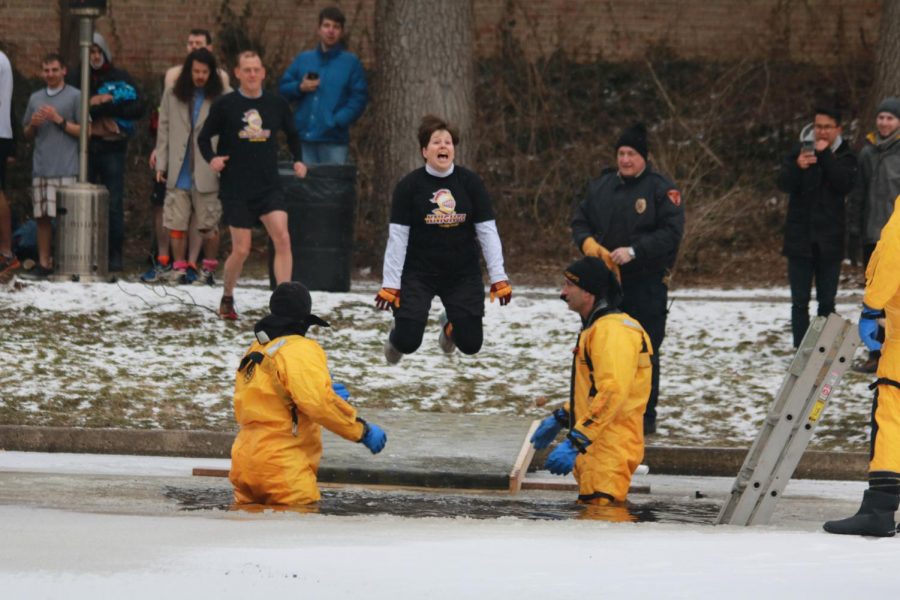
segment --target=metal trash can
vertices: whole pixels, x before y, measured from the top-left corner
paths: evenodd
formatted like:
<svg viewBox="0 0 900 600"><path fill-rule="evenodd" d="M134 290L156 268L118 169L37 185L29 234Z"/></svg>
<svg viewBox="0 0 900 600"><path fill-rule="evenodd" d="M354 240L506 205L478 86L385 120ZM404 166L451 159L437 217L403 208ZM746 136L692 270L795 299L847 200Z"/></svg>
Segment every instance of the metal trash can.
<svg viewBox="0 0 900 600"><path fill-rule="evenodd" d="M356 204L356 181L357 171L355 165L319 165L309 168L306 178L296 179L290 164L281 164L279 170L284 190L293 259L292 280L299 281L312 290L343 292L350 289L352 264L353 238ZM275 285L272 263L273 251L270 241L269 273L271 287Z"/></svg>
<svg viewBox="0 0 900 600"><path fill-rule="evenodd" d="M59 189L57 193L57 219L55 240L54 279L62 281L108 281L108 211L109 195L106 187L84 183L77 183Z"/></svg>

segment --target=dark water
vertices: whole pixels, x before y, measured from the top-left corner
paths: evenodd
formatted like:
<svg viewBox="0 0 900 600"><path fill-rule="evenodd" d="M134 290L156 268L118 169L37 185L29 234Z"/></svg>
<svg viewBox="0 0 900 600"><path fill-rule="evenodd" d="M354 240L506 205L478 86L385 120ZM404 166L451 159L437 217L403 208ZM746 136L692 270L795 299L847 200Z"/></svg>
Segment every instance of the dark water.
<svg viewBox="0 0 900 600"><path fill-rule="evenodd" d="M646 522L704 524L713 524L720 508L718 503L707 500L681 499L677 501L631 500L624 506L582 506L569 499L552 500L529 498L518 499L508 496L395 490L387 491L343 488L322 490L322 499L314 506L282 508L287 511L339 516L390 515L411 518L456 518L491 519L510 517L528 520L577 520L582 519L618 522ZM233 510L231 489L165 486L164 495L177 503L180 510ZM257 512L274 508L251 505L240 509Z"/></svg>

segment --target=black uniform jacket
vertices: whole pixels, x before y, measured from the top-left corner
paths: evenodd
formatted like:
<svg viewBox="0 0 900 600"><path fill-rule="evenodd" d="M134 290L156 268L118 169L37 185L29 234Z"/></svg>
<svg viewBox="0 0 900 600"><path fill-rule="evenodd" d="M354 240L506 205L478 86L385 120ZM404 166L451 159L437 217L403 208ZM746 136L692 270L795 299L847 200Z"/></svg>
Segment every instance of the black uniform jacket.
<svg viewBox="0 0 900 600"><path fill-rule="evenodd" d="M635 258L620 268L623 278L644 273L658 273L673 266L683 233L685 218L681 196L674 183L648 165L638 177L622 178L615 169L610 168L588 183L585 199L576 207L572 222L573 240L580 250L585 239L590 236L610 251L620 247L634 247Z"/></svg>
<svg viewBox="0 0 900 600"><path fill-rule="evenodd" d="M857 172L857 161L847 142L843 141L834 154L829 148L815 154L818 162L803 170L795 163L801 147L798 143L785 158L777 182L779 189L789 194L789 200L784 235L783 256L812 257L814 244L818 245L820 258L841 260L844 256L845 197L853 188Z"/></svg>

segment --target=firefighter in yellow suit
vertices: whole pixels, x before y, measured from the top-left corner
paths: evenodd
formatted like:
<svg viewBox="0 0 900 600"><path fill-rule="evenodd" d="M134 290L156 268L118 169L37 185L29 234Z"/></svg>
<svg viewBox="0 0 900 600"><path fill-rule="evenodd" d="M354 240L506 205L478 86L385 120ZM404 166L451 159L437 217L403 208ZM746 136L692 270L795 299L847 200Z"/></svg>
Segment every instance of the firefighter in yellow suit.
<svg viewBox="0 0 900 600"><path fill-rule="evenodd" d="M573 360L570 402L567 408L561 408L542 421L531 440L537 450L547 447L564 426L570 429L565 440L550 453L545 466L553 473L563 475L573 470L579 486L579 503L601 505L625 502L633 472L641 462L644 452L643 417L650 393L652 369L651 362L652 348L647 334L638 322L617 309L623 297L617 278L599 257L584 257L567 268L561 296L570 309L581 316L583 325Z"/></svg>
<svg viewBox="0 0 900 600"><path fill-rule="evenodd" d="M869 261L866 272L866 285L859 327L860 337L870 351L882 350L877 370L877 380L870 387L875 389L873 409L869 471L868 475L869 485L857 514L846 519L826 522L823 529L831 533L891 537L896 531L895 516L900 500L900 196L895 200L893 214L881 232L881 237ZM878 319L886 316L885 337L883 345L877 341Z"/></svg>
<svg viewBox="0 0 900 600"><path fill-rule="evenodd" d="M304 336L311 325L328 326L326 322L311 313L311 298L308 290L300 282L285 282L277 287L270 299L270 314L254 326L257 339L244 356L237 373L234 399L235 415L240 428L232 448L232 464L229 478L234 488L234 499L237 504L296 505L316 503L320 497L317 485L317 472L322 452L320 425L350 441L363 443L374 455L383 450L387 437L382 429L357 417L356 410L335 391L328 369L324 351L316 342Z"/></svg>

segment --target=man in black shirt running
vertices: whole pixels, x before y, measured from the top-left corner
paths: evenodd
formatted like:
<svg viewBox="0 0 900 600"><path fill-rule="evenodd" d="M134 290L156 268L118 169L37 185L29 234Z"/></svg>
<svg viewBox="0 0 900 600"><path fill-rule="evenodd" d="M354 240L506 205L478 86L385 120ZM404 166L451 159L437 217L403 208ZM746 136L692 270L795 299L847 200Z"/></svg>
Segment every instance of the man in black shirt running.
<svg viewBox="0 0 900 600"><path fill-rule="evenodd" d="M235 75L241 84L236 91L221 97L213 104L198 139L199 150L212 169L220 174L220 194L225 222L229 226L233 247L224 265L224 289L219 311L219 317L232 320L237 318L233 295L235 285L251 247L251 229L261 221L274 245L273 267L276 283L289 282L292 271L292 255L284 199L278 172L278 145L274 134L280 129L286 134L290 151L294 158L293 169L297 177L305 177L307 169L301 159L300 139L287 100L261 89L266 73L258 53L246 50L239 57ZM212 147L212 139L219 136L216 151Z"/></svg>

